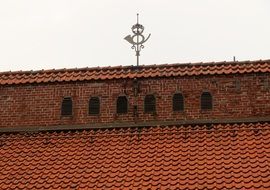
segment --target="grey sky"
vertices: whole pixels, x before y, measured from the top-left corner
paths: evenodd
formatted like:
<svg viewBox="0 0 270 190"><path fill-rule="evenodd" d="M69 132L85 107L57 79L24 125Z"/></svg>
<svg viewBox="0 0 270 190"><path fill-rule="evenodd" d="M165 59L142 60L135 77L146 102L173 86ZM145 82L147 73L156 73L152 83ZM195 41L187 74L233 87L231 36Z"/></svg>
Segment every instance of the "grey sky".
<svg viewBox="0 0 270 190"><path fill-rule="evenodd" d="M122 38L131 33L131 26L136 23L136 12L140 13L140 23L145 26L145 34L152 34L141 53L141 64L150 64L176 63L218 61L231 61L234 55L239 60L270 59L270 0L264 0L145 0L139 0L133 1L125 0L5 0L0 0L0 71L15 70L30 70L58 68L91 67L97 66L136 65L135 54L128 43Z"/></svg>

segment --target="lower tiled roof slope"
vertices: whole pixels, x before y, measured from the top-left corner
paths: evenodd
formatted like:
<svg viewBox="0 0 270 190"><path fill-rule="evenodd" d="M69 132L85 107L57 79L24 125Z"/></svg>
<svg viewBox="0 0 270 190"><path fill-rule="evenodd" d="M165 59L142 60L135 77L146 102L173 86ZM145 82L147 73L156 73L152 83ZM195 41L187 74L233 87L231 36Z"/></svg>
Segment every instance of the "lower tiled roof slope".
<svg viewBox="0 0 270 190"><path fill-rule="evenodd" d="M245 73L255 73L259 72L263 73L270 72L270 60L257 60L259 61L225 62L197 63L181 64L169 64L141 66L138 67L134 66L101 67L92 68L70 69L51 70L29 71L7 72L0 72L0 85L10 84L42 83L55 82L87 81L94 80L125 79L132 78L145 78L162 77L185 76L210 75L230 74Z"/></svg>
<svg viewBox="0 0 270 190"><path fill-rule="evenodd" d="M248 124L222 124L186 126L155 126L148 128L128 128L61 132L41 132L29 134L1 134L0 139L0 189L205 189L270 189L270 123L250 123Z"/></svg>

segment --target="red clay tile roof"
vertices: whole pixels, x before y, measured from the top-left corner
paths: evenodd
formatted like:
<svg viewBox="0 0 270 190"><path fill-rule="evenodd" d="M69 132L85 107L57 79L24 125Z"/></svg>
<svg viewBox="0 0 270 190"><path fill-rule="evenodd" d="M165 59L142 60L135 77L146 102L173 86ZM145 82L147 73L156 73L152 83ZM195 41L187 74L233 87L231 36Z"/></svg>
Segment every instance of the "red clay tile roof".
<svg viewBox="0 0 270 190"><path fill-rule="evenodd" d="M71 132L53 132L26 134L1 134L0 139L0 189L177 189L270 189L270 123L253 123L248 124L217 124L210 126L181 126L141 128L129 128L94 130Z"/></svg>
<svg viewBox="0 0 270 190"><path fill-rule="evenodd" d="M116 79L137 78L160 77L183 76L205 75L228 74L242 73L263 72L270 72L270 60L260 60L256 61L230 62L197 63L189 64L168 64L160 65L140 66L137 71L135 66L104 67L75 69L50 70L32 71L4 72L0 73L0 84L15 84L36 83L59 82L77 81L94 80Z"/></svg>

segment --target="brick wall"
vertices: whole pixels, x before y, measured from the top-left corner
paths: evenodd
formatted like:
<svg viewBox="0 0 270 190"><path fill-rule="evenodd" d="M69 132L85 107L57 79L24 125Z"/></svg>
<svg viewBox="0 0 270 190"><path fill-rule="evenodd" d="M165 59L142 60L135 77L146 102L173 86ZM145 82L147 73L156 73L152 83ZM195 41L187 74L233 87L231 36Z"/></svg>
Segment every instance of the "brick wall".
<svg viewBox="0 0 270 190"><path fill-rule="evenodd" d="M39 126L68 125L98 123L114 123L132 121L140 122L147 121L161 121L184 120L207 119L232 119L270 116L270 77L269 73L258 73L254 74L230 75L199 76L168 78L154 78L138 79L139 91L138 96L134 96L134 80L113 80L61 83L26 84L22 85L0 86L0 127ZM148 114L144 113L143 99L145 95L150 93L154 94L156 98L157 108L156 114ZM100 115L92 116L88 114L88 101L91 96L99 96L101 101L101 111ZM213 99L213 109L208 111L202 111L200 108L200 96L203 91L211 92ZM73 100L73 116L61 117L61 102L63 97L71 96ZM184 102L185 104L183 112L172 112L172 97L175 92L181 92L184 96ZM119 95L127 95L129 103L127 114L116 114L116 100ZM133 106L138 104L138 116L134 117Z"/></svg>

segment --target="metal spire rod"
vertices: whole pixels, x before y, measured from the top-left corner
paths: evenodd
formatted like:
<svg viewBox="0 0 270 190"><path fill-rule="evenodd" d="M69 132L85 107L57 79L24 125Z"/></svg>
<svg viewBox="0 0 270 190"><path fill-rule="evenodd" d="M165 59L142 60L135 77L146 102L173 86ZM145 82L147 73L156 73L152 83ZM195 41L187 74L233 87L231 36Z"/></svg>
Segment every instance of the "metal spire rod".
<svg viewBox="0 0 270 190"><path fill-rule="evenodd" d="M142 34L144 30L144 26L140 24L139 23L139 15L137 12L137 23L131 27L131 29L133 33L132 37L131 35L126 36L124 39L128 41L132 46L131 48L135 50L137 59L137 66L139 66L139 58L141 49L145 48L144 47L143 43L144 43L148 40L151 35L150 33L146 39ZM136 38L136 42L135 40Z"/></svg>

